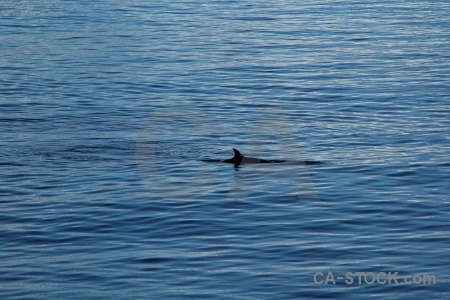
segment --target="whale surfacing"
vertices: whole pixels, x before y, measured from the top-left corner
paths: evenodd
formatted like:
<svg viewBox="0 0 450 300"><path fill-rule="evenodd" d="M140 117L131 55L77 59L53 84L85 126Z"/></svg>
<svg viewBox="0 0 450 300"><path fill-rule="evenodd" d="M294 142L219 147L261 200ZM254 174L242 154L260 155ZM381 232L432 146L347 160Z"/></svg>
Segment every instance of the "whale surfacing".
<svg viewBox="0 0 450 300"><path fill-rule="evenodd" d="M280 162L285 162L283 161L272 161L256 158L243 156L237 149L233 148L234 154L235 154L233 158L220 161L223 162L228 163L232 163L236 166L240 165L241 164L256 164L261 163Z"/></svg>
<svg viewBox="0 0 450 300"><path fill-rule="evenodd" d="M271 163L286 163L302 165L321 165L326 163L319 161L304 161L306 160L298 161L276 160L268 160L250 157L243 156L240 152L240 151L235 148L233 148L234 153L234 157L224 160L210 160L212 159L203 160L201 161L207 162L211 162L230 163L234 164L235 168L242 164L250 164Z"/></svg>

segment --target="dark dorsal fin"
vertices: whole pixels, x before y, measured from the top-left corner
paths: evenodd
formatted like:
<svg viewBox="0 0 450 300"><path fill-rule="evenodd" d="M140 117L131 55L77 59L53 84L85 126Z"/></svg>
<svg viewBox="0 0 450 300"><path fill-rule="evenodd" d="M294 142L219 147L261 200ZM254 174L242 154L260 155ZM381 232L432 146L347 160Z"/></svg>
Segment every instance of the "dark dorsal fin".
<svg viewBox="0 0 450 300"><path fill-rule="evenodd" d="M236 155L232 158L235 159L241 159L243 156L237 149L233 148L233 150L235 154Z"/></svg>

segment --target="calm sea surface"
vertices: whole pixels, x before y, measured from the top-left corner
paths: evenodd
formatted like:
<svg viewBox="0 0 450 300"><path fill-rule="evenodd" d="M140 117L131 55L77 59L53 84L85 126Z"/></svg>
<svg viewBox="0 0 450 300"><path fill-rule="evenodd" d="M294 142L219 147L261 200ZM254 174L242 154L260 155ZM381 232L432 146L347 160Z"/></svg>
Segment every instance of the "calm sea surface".
<svg viewBox="0 0 450 300"><path fill-rule="evenodd" d="M203 1L123 1L1 0L0 13L0 299L450 299L450 3L446 0L326 1ZM208 161L233 157L233 147L250 156L287 162L238 166ZM423 284L429 274L437 283ZM304 161L324 163L305 166Z"/></svg>

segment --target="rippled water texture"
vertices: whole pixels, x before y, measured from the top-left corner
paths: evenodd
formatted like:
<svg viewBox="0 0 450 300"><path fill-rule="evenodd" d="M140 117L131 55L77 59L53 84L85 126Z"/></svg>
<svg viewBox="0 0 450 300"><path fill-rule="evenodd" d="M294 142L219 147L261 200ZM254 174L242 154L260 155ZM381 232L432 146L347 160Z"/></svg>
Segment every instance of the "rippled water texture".
<svg viewBox="0 0 450 300"><path fill-rule="evenodd" d="M0 1L0 232L0 299L420 299L448 299L450 283L449 222L450 4L446 1L267 1ZM356 276L353 285L335 278L337 284L318 284L313 281L315 272L345 277L346 272L399 272L399 282L403 275L427 274L436 276L436 284L422 285L359 283ZM239 165L210 162L233 157L232 147L251 157L287 161L282 163ZM323 164L305 165L304 161L317 161Z"/></svg>

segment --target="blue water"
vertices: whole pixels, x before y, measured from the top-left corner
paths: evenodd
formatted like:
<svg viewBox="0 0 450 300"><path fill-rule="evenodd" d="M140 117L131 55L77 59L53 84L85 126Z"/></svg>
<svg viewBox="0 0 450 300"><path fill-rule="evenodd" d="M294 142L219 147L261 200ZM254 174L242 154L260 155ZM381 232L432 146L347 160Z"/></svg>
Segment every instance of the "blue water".
<svg viewBox="0 0 450 300"><path fill-rule="evenodd" d="M370 1L136 1L20 1L2 0L0 4L0 247L0 299L448 299L450 292L450 197L450 5L448 1L402 0ZM315 284L314 275L318 272L344 277L347 272L399 272L399 282L406 273L436 275L436 284L358 284L336 279L336 284ZM238 166L202 161L231 158L233 146L247 156L287 160L283 163ZM320 161L324 164L304 166L303 160Z"/></svg>

